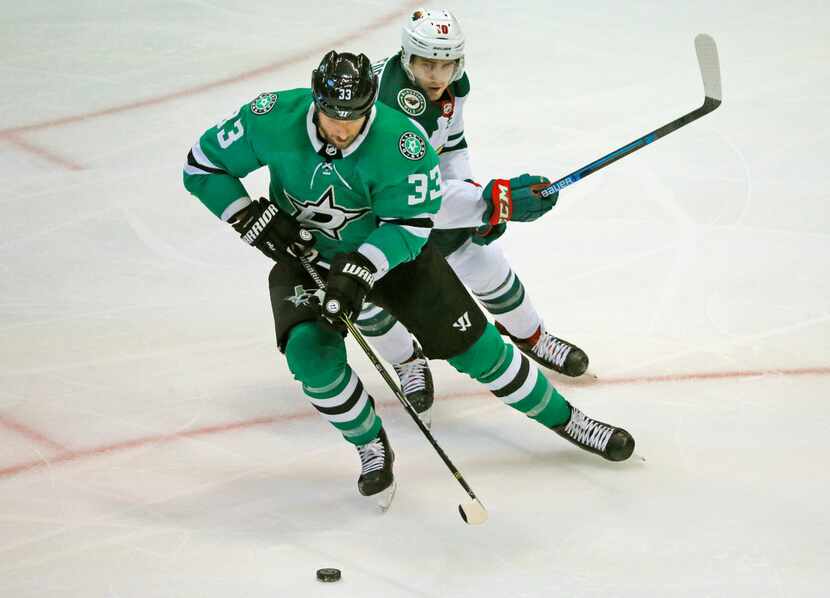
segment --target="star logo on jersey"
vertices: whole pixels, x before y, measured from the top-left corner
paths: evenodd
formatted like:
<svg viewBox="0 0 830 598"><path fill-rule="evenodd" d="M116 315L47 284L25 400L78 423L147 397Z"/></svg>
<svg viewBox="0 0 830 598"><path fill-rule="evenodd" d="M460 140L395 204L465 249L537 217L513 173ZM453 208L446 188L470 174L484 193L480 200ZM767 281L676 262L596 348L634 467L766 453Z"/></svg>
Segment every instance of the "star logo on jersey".
<svg viewBox="0 0 830 598"><path fill-rule="evenodd" d="M253 113L257 115L263 115L271 111L277 104L277 93L262 93L251 103L250 108Z"/></svg>
<svg viewBox="0 0 830 598"><path fill-rule="evenodd" d="M293 196L284 189L284 194L297 211L294 215L295 219L306 228L319 230L325 236L336 241L342 240L340 233L350 222L360 218L365 214L370 212L369 208L349 209L336 205L335 191L333 186L329 185L320 197L316 200L305 202Z"/></svg>
<svg viewBox="0 0 830 598"><path fill-rule="evenodd" d="M320 298L317 293L318 289L306 289L299 285L294 286L294 296L285 297L284 300L292 303L295 307L308 306L310 305L313 297L317 302Z"/></svg>
<svg viewBox="0 0 830 598"><path fill-rule="evenodd" d="M421 137L411 132L404 132L399 139L399 150L404 157L410 160L416 161L422 159L426 152L426 143Z"/></svg>

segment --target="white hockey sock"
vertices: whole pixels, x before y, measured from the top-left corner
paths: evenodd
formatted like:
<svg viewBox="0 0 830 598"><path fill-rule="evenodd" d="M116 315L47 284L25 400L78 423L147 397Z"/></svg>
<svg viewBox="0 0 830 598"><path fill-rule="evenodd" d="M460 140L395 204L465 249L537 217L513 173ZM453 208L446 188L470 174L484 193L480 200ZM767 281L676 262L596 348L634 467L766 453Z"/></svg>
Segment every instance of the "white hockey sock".
<svg viewBox="0 0 830 598"><path fill-rule="evenodd" d="M542 324L541 318L526 293L524 298L518 307L507 312L494 314L494 318L515 338L524 339L531 337Z"/></svg>
<svg viewBox="0 0 830 598"><path fill-rule="evenodd" d="M413 353L413 348L414 338L409 332L401 323L396 321L394 325L388 331L381 335L377 336L366 336L367 340L376 350L380 356L390 364L399 364L411 357Z"/></svg>

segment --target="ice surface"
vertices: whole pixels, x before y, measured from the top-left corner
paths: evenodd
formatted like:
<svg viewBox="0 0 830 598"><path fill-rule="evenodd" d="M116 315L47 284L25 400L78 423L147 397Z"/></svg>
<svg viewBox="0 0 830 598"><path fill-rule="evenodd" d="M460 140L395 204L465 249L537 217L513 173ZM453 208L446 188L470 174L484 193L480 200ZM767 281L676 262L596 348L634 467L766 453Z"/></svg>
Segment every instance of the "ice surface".
<svg viewBox="0 0 830 598"><path fill-rule="evenodd" d="M565 190L555 210L537 224L512 226L502 241L549 328L586 348L599 379L593 383L557 381L561 392L590 415L628 427L646 460L614 465L582 453L488 395L443 364L434 364L439 392L432 430L490 511L486 526L465 526L455 508L466 497L355 347L350 347L357 369L378 401L397 456L398 498L385 516L356 492L357 455L306 403L274 345L264 258L243 244L182 188L180 171L188 150L201 131L263 91L308 85L310 71L327 49L360 50L378 59L398 49L398 23L415 4L400 2L302 2L196 0L110 3L81 0L69 3L4 2L0 34L0 176L0 595L11 597L461 597L825 596L828 583L830 476L825 462L830 448L830 249L826 155L830 86L827 6L814 2L523 2L520 9L490 1L452 4L468 36L467 64L473 88L465 126L479 180L537 171L556 179L698 106L703 96L692 39L702 31L717 39L725 102L716 112ZM315 581L315 570L327 566L343 569L343 581L327 586ZM264 175L246 180L252 195L266 192Z"/></svg>

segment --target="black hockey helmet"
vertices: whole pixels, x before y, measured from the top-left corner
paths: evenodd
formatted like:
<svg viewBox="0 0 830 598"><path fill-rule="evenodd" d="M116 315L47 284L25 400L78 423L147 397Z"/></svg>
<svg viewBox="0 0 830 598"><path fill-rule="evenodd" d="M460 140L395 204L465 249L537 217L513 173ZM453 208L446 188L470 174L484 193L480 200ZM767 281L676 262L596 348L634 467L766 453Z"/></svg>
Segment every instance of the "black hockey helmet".
<svg viewBox="0 0 830 598"><path fill-rule="evenodd" d="M375 101L378 90L378 79L372 70L370 59L364 54L357 55L345 52L339 54L335 51L330 51L323 58L319 66L312 71L311 84L313 97L317 109L332 118L340 120L356 120L370 111Z"/></svg>

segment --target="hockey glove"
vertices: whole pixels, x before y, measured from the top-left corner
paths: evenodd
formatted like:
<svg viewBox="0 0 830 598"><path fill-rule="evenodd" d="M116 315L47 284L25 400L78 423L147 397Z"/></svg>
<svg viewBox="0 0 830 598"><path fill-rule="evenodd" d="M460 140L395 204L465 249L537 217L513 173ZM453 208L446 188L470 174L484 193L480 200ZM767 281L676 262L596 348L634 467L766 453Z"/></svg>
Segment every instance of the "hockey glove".
<svg viewBox="0 0 830 598"><path fill-rule="evenodd" d="M481 225L483 226L477 228L475 232L472 236L472 242L481 246L488 245L502 236L506 230L506 223L501 223L494 226L489 224Z"/></svg>
<svg viewBox="0 0 830 598"><path fill-rule="evenodd" d="M341 331L346 328L340 317L352 319L361 311L364 299L372 288L374 281L375 266L364 256L357 252L336 255L332 261L321 311L322 318L334 328Z"/></svg>
<svg viewBox="0 0 830 598"><path fill-rule="evenodd" d="M310 231L304 229L290 216L278 210L277 206L264 198L260 198L236 214L230 221L232 225L240 234L242 239L250 245L255 246L268 257L276 261L288 257L307 256L312 253L315 240Z"/></svg>
<svg viewBox="0 0 830 598"><path fill-rule="evenodd" d="M542 198L538 193L551 183L546 177L523 174L508 180L502 179L493 179L485 186L482 197L487 204L484 214L484 222L495 226L509 220L525 222L535 221L555 206L558 196L558 192L547 198Z"/></svg>

